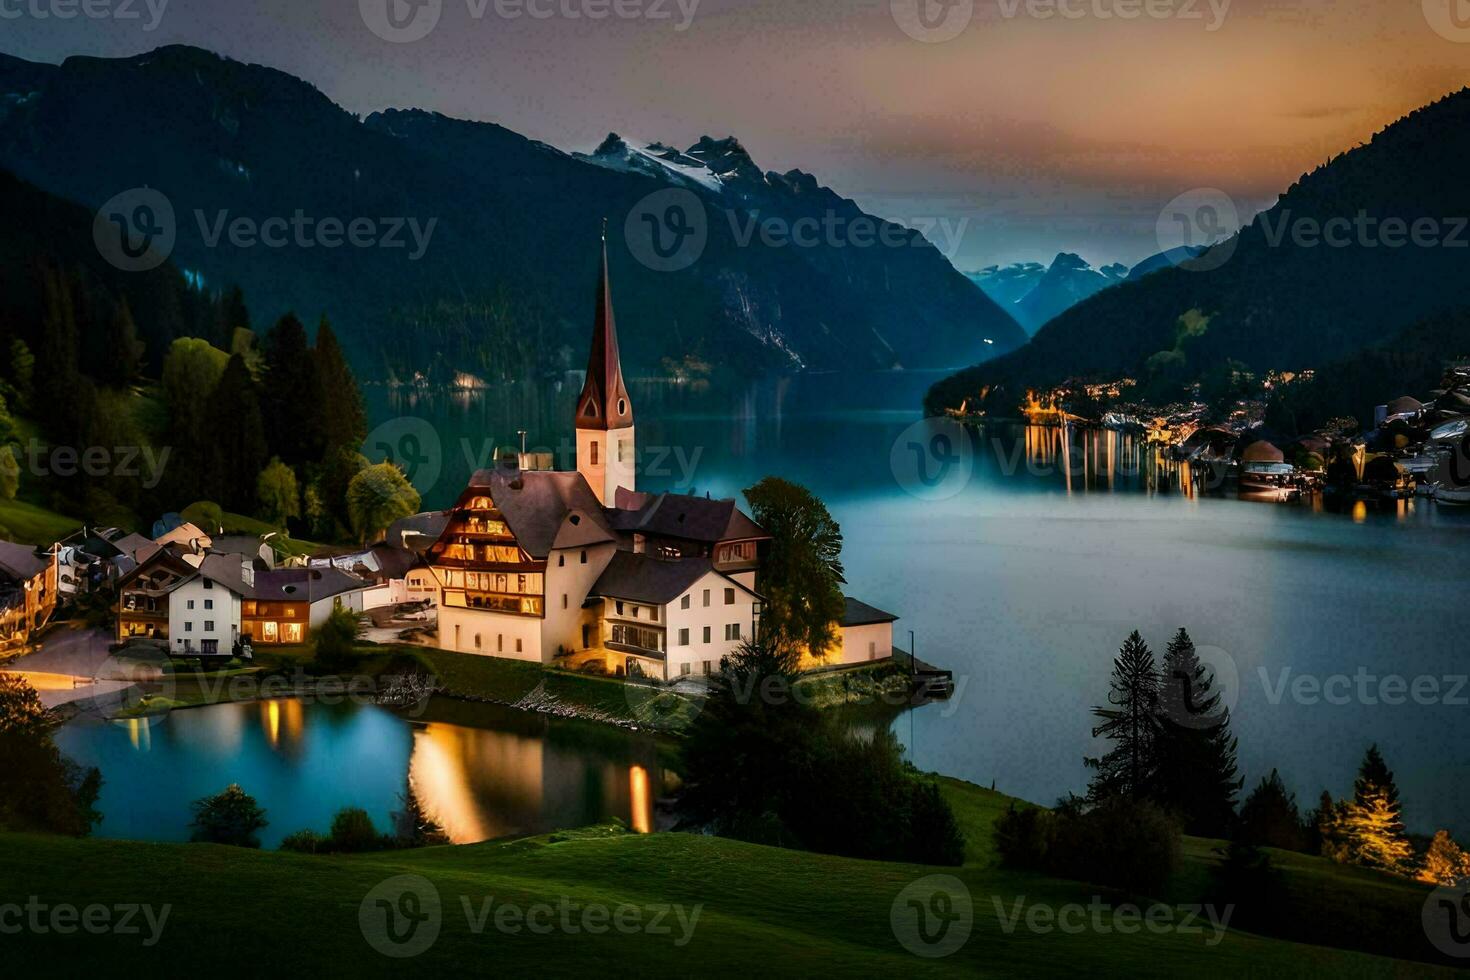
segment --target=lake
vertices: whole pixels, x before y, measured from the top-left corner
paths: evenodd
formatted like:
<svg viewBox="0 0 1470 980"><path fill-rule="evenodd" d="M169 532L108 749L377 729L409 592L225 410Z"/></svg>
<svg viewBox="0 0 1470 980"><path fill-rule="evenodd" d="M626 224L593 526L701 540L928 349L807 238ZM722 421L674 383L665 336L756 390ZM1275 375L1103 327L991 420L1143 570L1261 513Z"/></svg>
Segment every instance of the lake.
<svg viewBox="0 0 1470 980"><path fill-rule="evenodd" d="M326 833L337 810L354 805L367 811L380 831L387 832L410 784L428 815L458 844L617 820L645 833L654 826L653 801L669 789L657 745L648 737L602 726L544 718L490 705L473 705L473 726L455 723L467 706L436 700L416 709L391 710L371 705L284 700L182 709L157 718L110 722L93 719L69 723L56 736L62 751L79 763L101 767L105 780L99 806L104 815L97 836L172 841L188 840L191 802L237 782L265 808L269 825L260 835L264 847L276 847L284 836L304 828Z"/></svg>
<svg viewBox="0 0 1470 980"><path fill-rule="evenodd" d="M917 764L1045 804L1087 786L1083 757L1105 750L1090 737L1092 706L1105 699L1112 658L1129 631L1140 629L1157 654L1182 625L1226 683L1242 773L1251 786L1275 766L1307 810L1323 789L1347 795L1365 748L1376 741L1395 771L1411 831L1470 833L1470 752L1466 752L1470 515L1442 512L1425 500L1354 514L1193 494L1185 473L1117 434L1014 428L977 441L919 425L919 400L937 375L886 373L858 377L808 376L764 383L737 393L701 393L665 384L633 384L643 487L732 496L769 473L800 481L822 496L843 526L848 592L901 616L896 640L955 673L957 696L898 717L892 726ZM475 706L471 715L409 720L384 709L277 702L177 711L155 725L67 726L58 737L65 752L104 769L104 836L183 839L190 801L239 781L271 811L267 847L298 828L325 829L338 807L363 806L384 829L409 781L459 842L616 819L645 828L668 779L655 744L635 734ZM369 389L375 441L409 463L428 508L452 504L473 470L528 430L528 443L572 466L569 423L577 383L470 393L401 394Z"/></svg>
<svg viewBox="0 0 1470 980"><path fill-rule="evenodd" d="M844 562L852 594L901 616L897 636L905 646L912 629L920 657L954 670L960 690L951 703L926 706L894 723L917 764L1043 803L1087 786L1082 757L1103 751L1091 738L1091 707L1105 699L1112 658L1129 632L1138 628L1159 655L1176 628L1187 627L1207 660L1229 677L1242 774L1251 786L1275 766L1307 810L1323 789L1347 795L1365 748L1376 741L1396 773L1410 830L1470 832L1470 687L1470 515L1441 511L1426 500L1405 502L1392 512L1326 513L1317 508L1188 495L1179 468L1150 466L1142 449L1116 433L1082 433L1062 444L1059 430L1010 430L963 453L942 482L930 431L905 434L920 418L921 395L939 374L909 372L779 379L732 393L699 393L668 383L632 385L644 488L732 495L769 473L805 483L826 501L845 531ZM403 395L373 388L368 396L379 442L413 449L427 506L447 506L461 491L472 468L527 429L529 446L554 451L560 466L572 466L570 418L578 383L568 382L473 393Z"/></svg>

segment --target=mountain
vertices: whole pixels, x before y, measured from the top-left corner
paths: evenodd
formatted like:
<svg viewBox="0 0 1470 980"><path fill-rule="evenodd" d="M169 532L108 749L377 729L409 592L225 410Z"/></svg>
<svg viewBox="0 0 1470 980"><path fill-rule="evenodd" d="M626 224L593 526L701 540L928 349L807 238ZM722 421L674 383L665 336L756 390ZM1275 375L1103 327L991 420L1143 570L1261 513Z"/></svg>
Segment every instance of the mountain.
<svg viewBox="0 0 1470 980"><path fill-rule="evenodd" d="M595 277L600 221L608 219L610 261L630 370L655 372L666 359L698 358L736 379L769 371L949 366L1016 348L1024 332L917 232L875 219L807 174L763 172L735 139L703 139L683 152L659 144L636 151L617 138L580 158L491 123L461 121L418 110L388 110L359 119L301 80L271 68L235 62L196 48L173 46L125 59L74 57L54 67L0 58L0 166L56 195L95 209L127 189L147 186L165 194L177 219L172 261L213 287L243 286L259 328L291 308L310 321L326 311L365 378L448 377L461 371L490 379L546 374L580 366ZM702 253L687 267L657 272L623 232L640 228L640 206L659 191L686 191L708 232ZM858 248L824 239L802 246L763 234L767 226L829 216L842 228L864 222L888 234L889 245ZM270 245L233 231L301 219L308 231L290 230ZM364 248L313 231L320 221L345 226L365 219Z"/></svg>
<svg viewBox="0 0 1470 980"><path fill-rule="evenodd" d="M1011 315L1031 335L1052 318L1081 301L1128 278L1129 270L1120 263L1094 269L1076 254L1062 252L1058 254L1049 267L1031 261L1004 266L992 266L966 275L991 298Z"/></svg>
<svg viewBox="0 0 1470 980"><path fill-rule="evenodd" d="M1032 290L1015 305L1013 314L1026 329L1033 331L1076 304L1123 280L1127 273L1126 268L1120 265L1107 266L1102 270L1095 270L1077 255L1069 253L1060 253Z"/></svg>
<svg viewBox="0 0 1470 980"><path fill-rule="evenodd" d="M937 383L925 402L933 413L987 393L986 404L996 413L1009 413L1031 387L1049 386L1071 378L1136 378L1145 392L1165 397L1231 359L1259 372L1319 367L1386 340L1433 313L1470 306L1470 278L1466 274L1470 235L1464 216L1470 215L1470 183L1464 179L1466 158L1470 158L1470 92L1468 88L1420 109L1302 178L1239 232L1199 257L1102 291L1053 319L1021 350Z"/></svg>

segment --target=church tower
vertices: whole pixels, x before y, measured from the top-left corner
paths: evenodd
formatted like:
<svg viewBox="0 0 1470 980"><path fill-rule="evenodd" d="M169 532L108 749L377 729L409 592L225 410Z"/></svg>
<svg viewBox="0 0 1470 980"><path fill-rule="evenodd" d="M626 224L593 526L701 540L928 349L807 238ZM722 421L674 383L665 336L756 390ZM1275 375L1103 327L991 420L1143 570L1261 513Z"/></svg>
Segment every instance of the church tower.
<svg viewBox="0 0 1470 980"><path fill-rule="evenodd" d="M605 508L615 506L617 488L635 489L635 433L632 407L623 378L610 287L605 228L604 224L600 278L597 290L595 318L585 384L578 401L576 415L577 467Z"/></svg>

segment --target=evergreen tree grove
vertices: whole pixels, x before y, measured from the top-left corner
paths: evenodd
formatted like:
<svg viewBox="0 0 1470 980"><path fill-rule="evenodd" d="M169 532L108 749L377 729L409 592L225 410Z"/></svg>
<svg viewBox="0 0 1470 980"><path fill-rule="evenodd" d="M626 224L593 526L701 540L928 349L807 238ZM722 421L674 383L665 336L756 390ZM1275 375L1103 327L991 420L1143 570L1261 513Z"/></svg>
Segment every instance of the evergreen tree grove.
<svg viewBox="0 0 1470 980"><path fill-rule="evenodd" d="M1237 740L1229 732L1229 709L1221 703L1220 693L1214 690L1214 675L1201 661L1187 631L1181 628L1170 642L1164 657L1160 680L1159 721L1154 760L1155 783L1153 794L1157 802L1180 817L1186 833L1217 838L1228 834L1233 820L1237 793L1241 786L1236 763Z"/></svg>

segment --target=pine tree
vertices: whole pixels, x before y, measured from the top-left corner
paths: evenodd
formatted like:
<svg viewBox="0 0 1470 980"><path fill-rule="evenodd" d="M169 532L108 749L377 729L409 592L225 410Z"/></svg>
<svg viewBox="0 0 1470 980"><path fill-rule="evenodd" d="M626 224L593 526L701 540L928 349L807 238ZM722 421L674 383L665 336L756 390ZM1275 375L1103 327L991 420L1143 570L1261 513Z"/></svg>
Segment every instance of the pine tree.
<svg viewBox="0 0 1470 980"><path fill-rule="evenodd" d="M262 406L268 443L272 452L288 465L296 467L321 459L321 425L314 357L308 343L305 329L295 314L288 314L276 323L265 339L265 370Z"/></svg>
<svg viewBox="0 0 1470 980"><path fill-rule="evenodd" d="M125 386L131 383L140 371L144 352L143 344L138 340L137 329L128 303L125 297L116 303L108 326L105 359L99 380L114 386Z"/></svg>
<svg viewBox="0 0 1470 980"><path fill-rule="evenodd" d="M1233 820L1237 793L1242 784L1237 772L1236 757L1237 740L1229 733L1229 709L1221 703L1220 694L1213 691L1215 677L1201 661L1187 631L1181 628L1167 647L1161 672L1160 709L1154 768L1157 775L1152 794L1161 805L1180 816L1186 833L1210 837L1227 836Z"/></svg>
<svg viewBox="0 0 1470 980"><path fill-rule="evenodd" d="M256 387L243 358L237 354L230 357L206 404L205 419L211 438L206 450L210 459L205 495L228 510L243 513L254 512L257 480L268 459L268 451Z"/></svg>
<svg viewBox="0 0 1470 980"><path fill-rule="evenodd" d="M1355 782L1353 802L1346 807L1343 828L1351 861L1394 873L1403 873L1412 852L1400 812L1399 794L1393 775L1375 744L1367 751Z"/></svg>
<svg viewBox="0 0 1470 980"><path fill-rule="evenodd" d="M1273 769L1248 796L1241 807L1236 838L1245 844L1267 846L1291 850L1303 850L1307 845L1307 835L1293 794L1287 790L1277 771Z"/></svg>
<svg viewBox="0 0 1470 980"><path fill-rule="evenodd" d="M1085 764L1098 772L1089 787L1089 798L1095 802L1114 796L1123 796L1137 800L1146 796L1153 782L1158 728L1159 680L1153 655L1139 633L1135 631L1128 637L1115 660L1108 697L1109 707L1096 706L1092 713L1104 722L1092 730L1093 737L1103 737L1113 742L1115 746L1100 758L1085 758Z"/></svg>
<svg viewBox="0 0 1470 980"><path fill-rule="evenodd" d="M338 448L358 449L367 435L366 413L358 385L328 321L324 315L319 324L314 351L315 370L321 419L323 452L329 453Z"/></svg>
<svg viewBox="0 0 1470 980"><path fill-rule="evenodd" d="M17 398L15 407L19 412L30 408L35 365L35 358L30 348L23 339L16 337L9 342L9 361L7 375L12 390Z"/></svg>
<svg viewBox="0 0 1470 980"><path fill-rule="evenodd" d="M1418 876L1419 880L1430 883L1452 886L1470 884L1470 857L1444 829L1435 834L1426 854L1423 867Z"/></svg>

